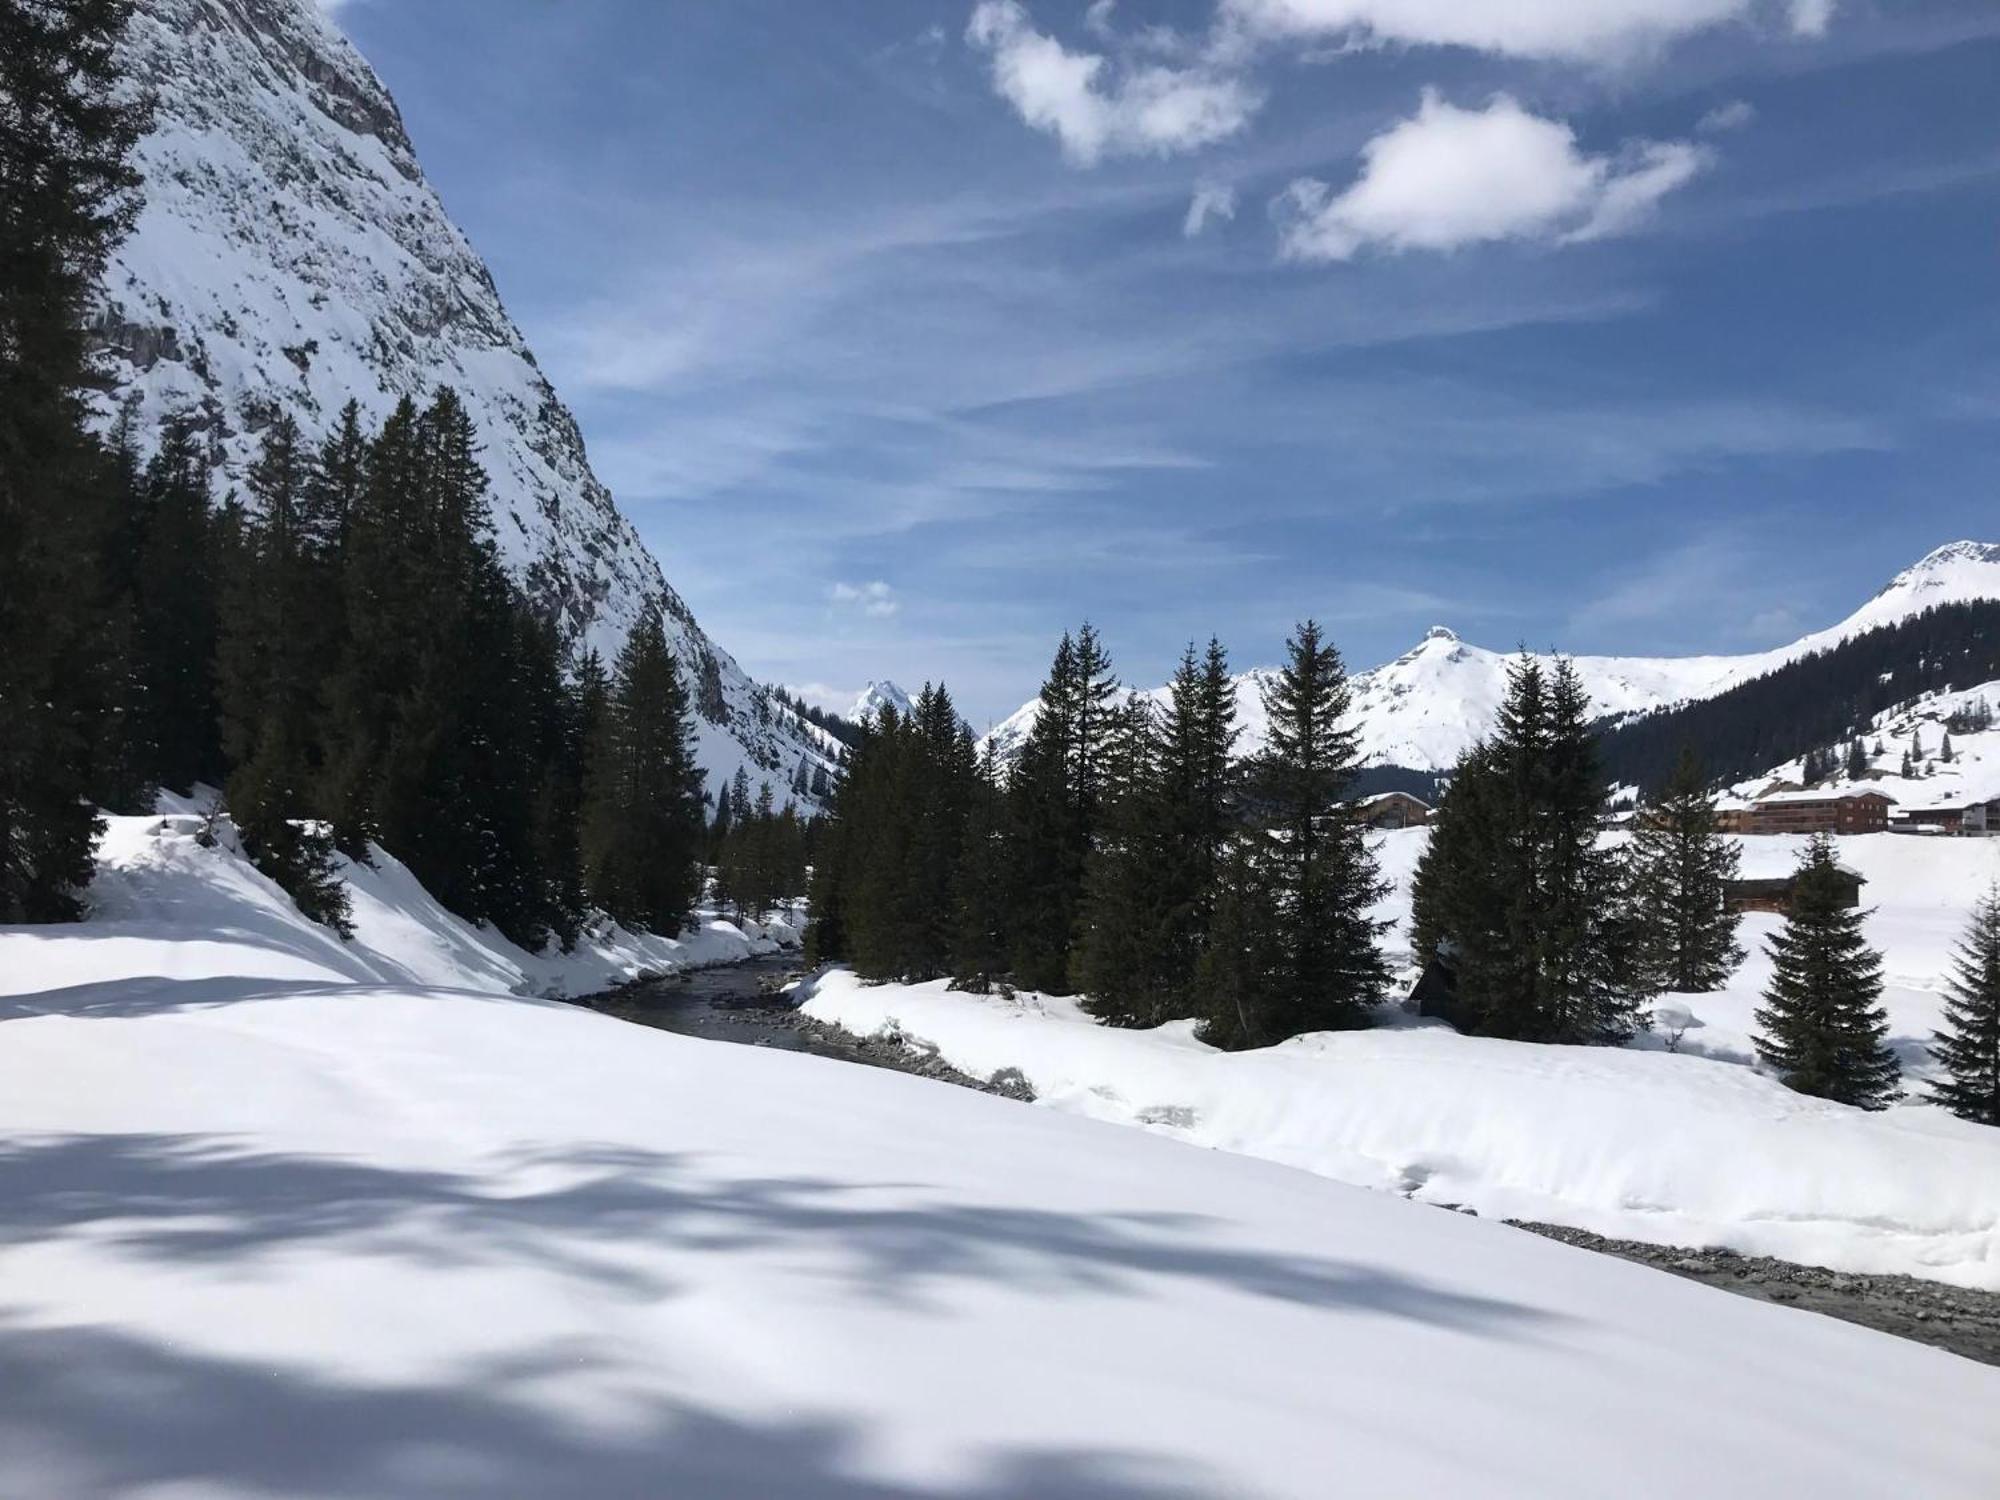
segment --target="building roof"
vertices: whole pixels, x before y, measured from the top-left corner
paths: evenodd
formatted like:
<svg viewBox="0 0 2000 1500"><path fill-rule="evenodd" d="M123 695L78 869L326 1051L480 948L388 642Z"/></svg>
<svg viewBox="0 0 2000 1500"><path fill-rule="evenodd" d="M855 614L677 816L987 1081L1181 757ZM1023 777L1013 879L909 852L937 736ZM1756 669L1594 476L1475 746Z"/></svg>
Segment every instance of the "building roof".
<svg viewBox="0 0 2000 1500"><path fill-rule="evenodd" d="M1835 789L1806 789L1775 792L1759 797L1753 805L1760 807L1775 805L1795 805L1860 800L1877 800L1892 804L1896 802L1895 798L1877 788L1848 788Z"/></svg>
<svg viewBox="0 0 2000 1500"><path fill-rule="evenodd" d="M1392 790L1369 795L1359 799L1355 805L1365 808L1396 799L1406 800L1430 811L1431 805L1413 794L1398 790Z"/></svg>

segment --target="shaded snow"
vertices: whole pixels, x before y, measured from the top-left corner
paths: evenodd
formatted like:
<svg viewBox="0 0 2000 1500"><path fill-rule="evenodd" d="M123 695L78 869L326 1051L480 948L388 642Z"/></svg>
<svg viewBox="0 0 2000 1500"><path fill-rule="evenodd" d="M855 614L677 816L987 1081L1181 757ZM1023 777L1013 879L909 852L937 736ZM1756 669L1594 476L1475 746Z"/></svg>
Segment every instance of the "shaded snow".
<svg viewBox="0 0 2000 1500"><path fill-rule="evenodd" d="M1688 1019L1674 1056L1656 1032L1626 1050L1540 1046L1461 1037L1439 1024L1404 1022L1384 1031L1312 1035L1259 1053L1221 1054L1195 1041L1187 1021L1148 1032L1099 1027L1070 1000L1027 994L1009 1000L947 992L942 985L868 986L839 971L820 980L807 1012L865 1036L889 1029L936 1047L946 1063L977 1076L1017 1067L1044 1105L1308 1169L1343 1182L1646 1242L1715 1246L1848 1270L1904 1273L2000 1291L2000 1130L1965 1123L1914 1100L1877 1115L1798 1096L1752 1067L1752 1016L1771 968L1763 943L1781 919L1752 913L1741 930L1751 957L1721 993L1663 999ZM1884 952L1893 1043L1916 1095L1931 1066L1924 1045L1941 1017L1939 982L1974 895L2000 872L2000 840L1935 841L1885 834L1839 840L1839 859L1866 876L1867 934ZM1392 958L1407 965L1408 885L1427 832L1416 828L1382 836L1383 871L1395 884L1380 909ZM1744 875L1784 874L1794 866L1803 838L1745 838Z"/></svg>
<svg viewBox="0 0 2000 1500"><path fill-rule="evenodd" d="M115 823L95 918L78 926L0 929L0 1380L0 1494L261 1500L462 1500L493 1495L788 1500L1273 1500L1335 1493L1504 1497L1988 1497L2000 1472L2000 1371L1853 1326L1744 1299L1530 1235L1263 1163L877 1069L665 1034L557 1003L507 995L520 959L440 917L392 864L358 885L359 940L345 949L308 927L233 854L199 848L172 817ZM1625 1063L1750 1077L1739 1068L1630 1055ZM1147 1039L1161 1058L1203 1061L1191 1042ZM1381 1040L1416 1051L1445 1039L1405 1032ZM1245 1091L1237 1125L1258 1128Z"/></svg>

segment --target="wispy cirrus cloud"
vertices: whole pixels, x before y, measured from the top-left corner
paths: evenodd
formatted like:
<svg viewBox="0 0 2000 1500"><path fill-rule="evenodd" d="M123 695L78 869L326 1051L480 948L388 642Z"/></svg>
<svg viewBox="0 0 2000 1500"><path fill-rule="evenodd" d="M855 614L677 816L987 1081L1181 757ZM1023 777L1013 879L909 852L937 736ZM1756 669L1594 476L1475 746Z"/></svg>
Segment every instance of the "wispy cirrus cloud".
<svg viewBox="0 0 2000 1500"><path fill-rule="evenodd" d="M902 607L892 586L884 580L872 580L863 583L835 582L828 588L828 597L834 605L857 612L869 618L884 619L895 616Z"/></svg>

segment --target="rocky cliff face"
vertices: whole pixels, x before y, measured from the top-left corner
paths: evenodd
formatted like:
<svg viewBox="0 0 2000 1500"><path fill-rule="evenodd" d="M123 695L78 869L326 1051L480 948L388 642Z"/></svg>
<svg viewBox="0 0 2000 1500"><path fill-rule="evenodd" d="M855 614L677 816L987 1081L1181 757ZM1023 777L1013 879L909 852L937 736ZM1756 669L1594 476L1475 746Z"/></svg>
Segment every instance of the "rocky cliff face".
<svg viewBox="0 0 2000 1500"><path fill-rule="evenodd" d="M155 92L156 122L138 152L146 199L135 231L109 264L98 321L106 378L96 409L107 425L129 404L143 435L170 412L194 411L211 439L220 488L240 482L265 424L282 407L316 438L352 396L376 422L405 394L422 400L441 383L458 389L478 424L502 555L521 586L561 614L572 641L594 643L609 659L642 609L658 606L701 709L701 756L714 784L744 765L780 792L827 757L825 737L767 696L702 630L591 469L580 432L505 310L488 270L427 183L393 100L365 61L309 0L142 0L127 43L130 74Z"/></svg>

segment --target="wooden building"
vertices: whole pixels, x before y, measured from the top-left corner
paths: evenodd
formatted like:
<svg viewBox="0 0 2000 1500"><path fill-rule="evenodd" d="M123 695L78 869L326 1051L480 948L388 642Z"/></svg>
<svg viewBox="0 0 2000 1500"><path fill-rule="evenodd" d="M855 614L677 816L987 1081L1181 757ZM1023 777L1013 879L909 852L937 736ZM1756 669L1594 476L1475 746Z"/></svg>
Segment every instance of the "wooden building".
<svg viewBox="0 0 2000 1500"><path fill-rule="evenodd" d="M1845 787L1780 791L1758 797L1743 816L1741 832L1754 835L1830 833L1861 834L1888 831L1888 813L1895 800L1884 792L1870 788Z"/></svg>
<svg viewBox="0 0 2000 1500"><path fill-rule="evenodd" d="M1728 910L1735 912L1765 912L1783 914L1788 913L1796 881L1796 874L1782 877L1754 879L1740 879L1725 883L1724 900ZM1843 884L1841 905L1852 909L1860 904L1860 889L1866 878L1843 867L1836 872Z"/></svg>
<svg viewBox="0 0 2000 1500"><path fill-rule="evenodd" d="M1900 830L1930 832L1967 836L1983 836L2000 834L2000 800L1971 800L1923 808L1899 809L1893 824Z"/></svg>
<svg viewBox="0 0 2000 1500"><path fill-rule="evenodd" d="M1420 826L1428 823L1433 811L1431 805L1410 794L1399 791L1389 791L1360 799L1354 806L1357 819L1371 829L1392 830Z"/></svg>

